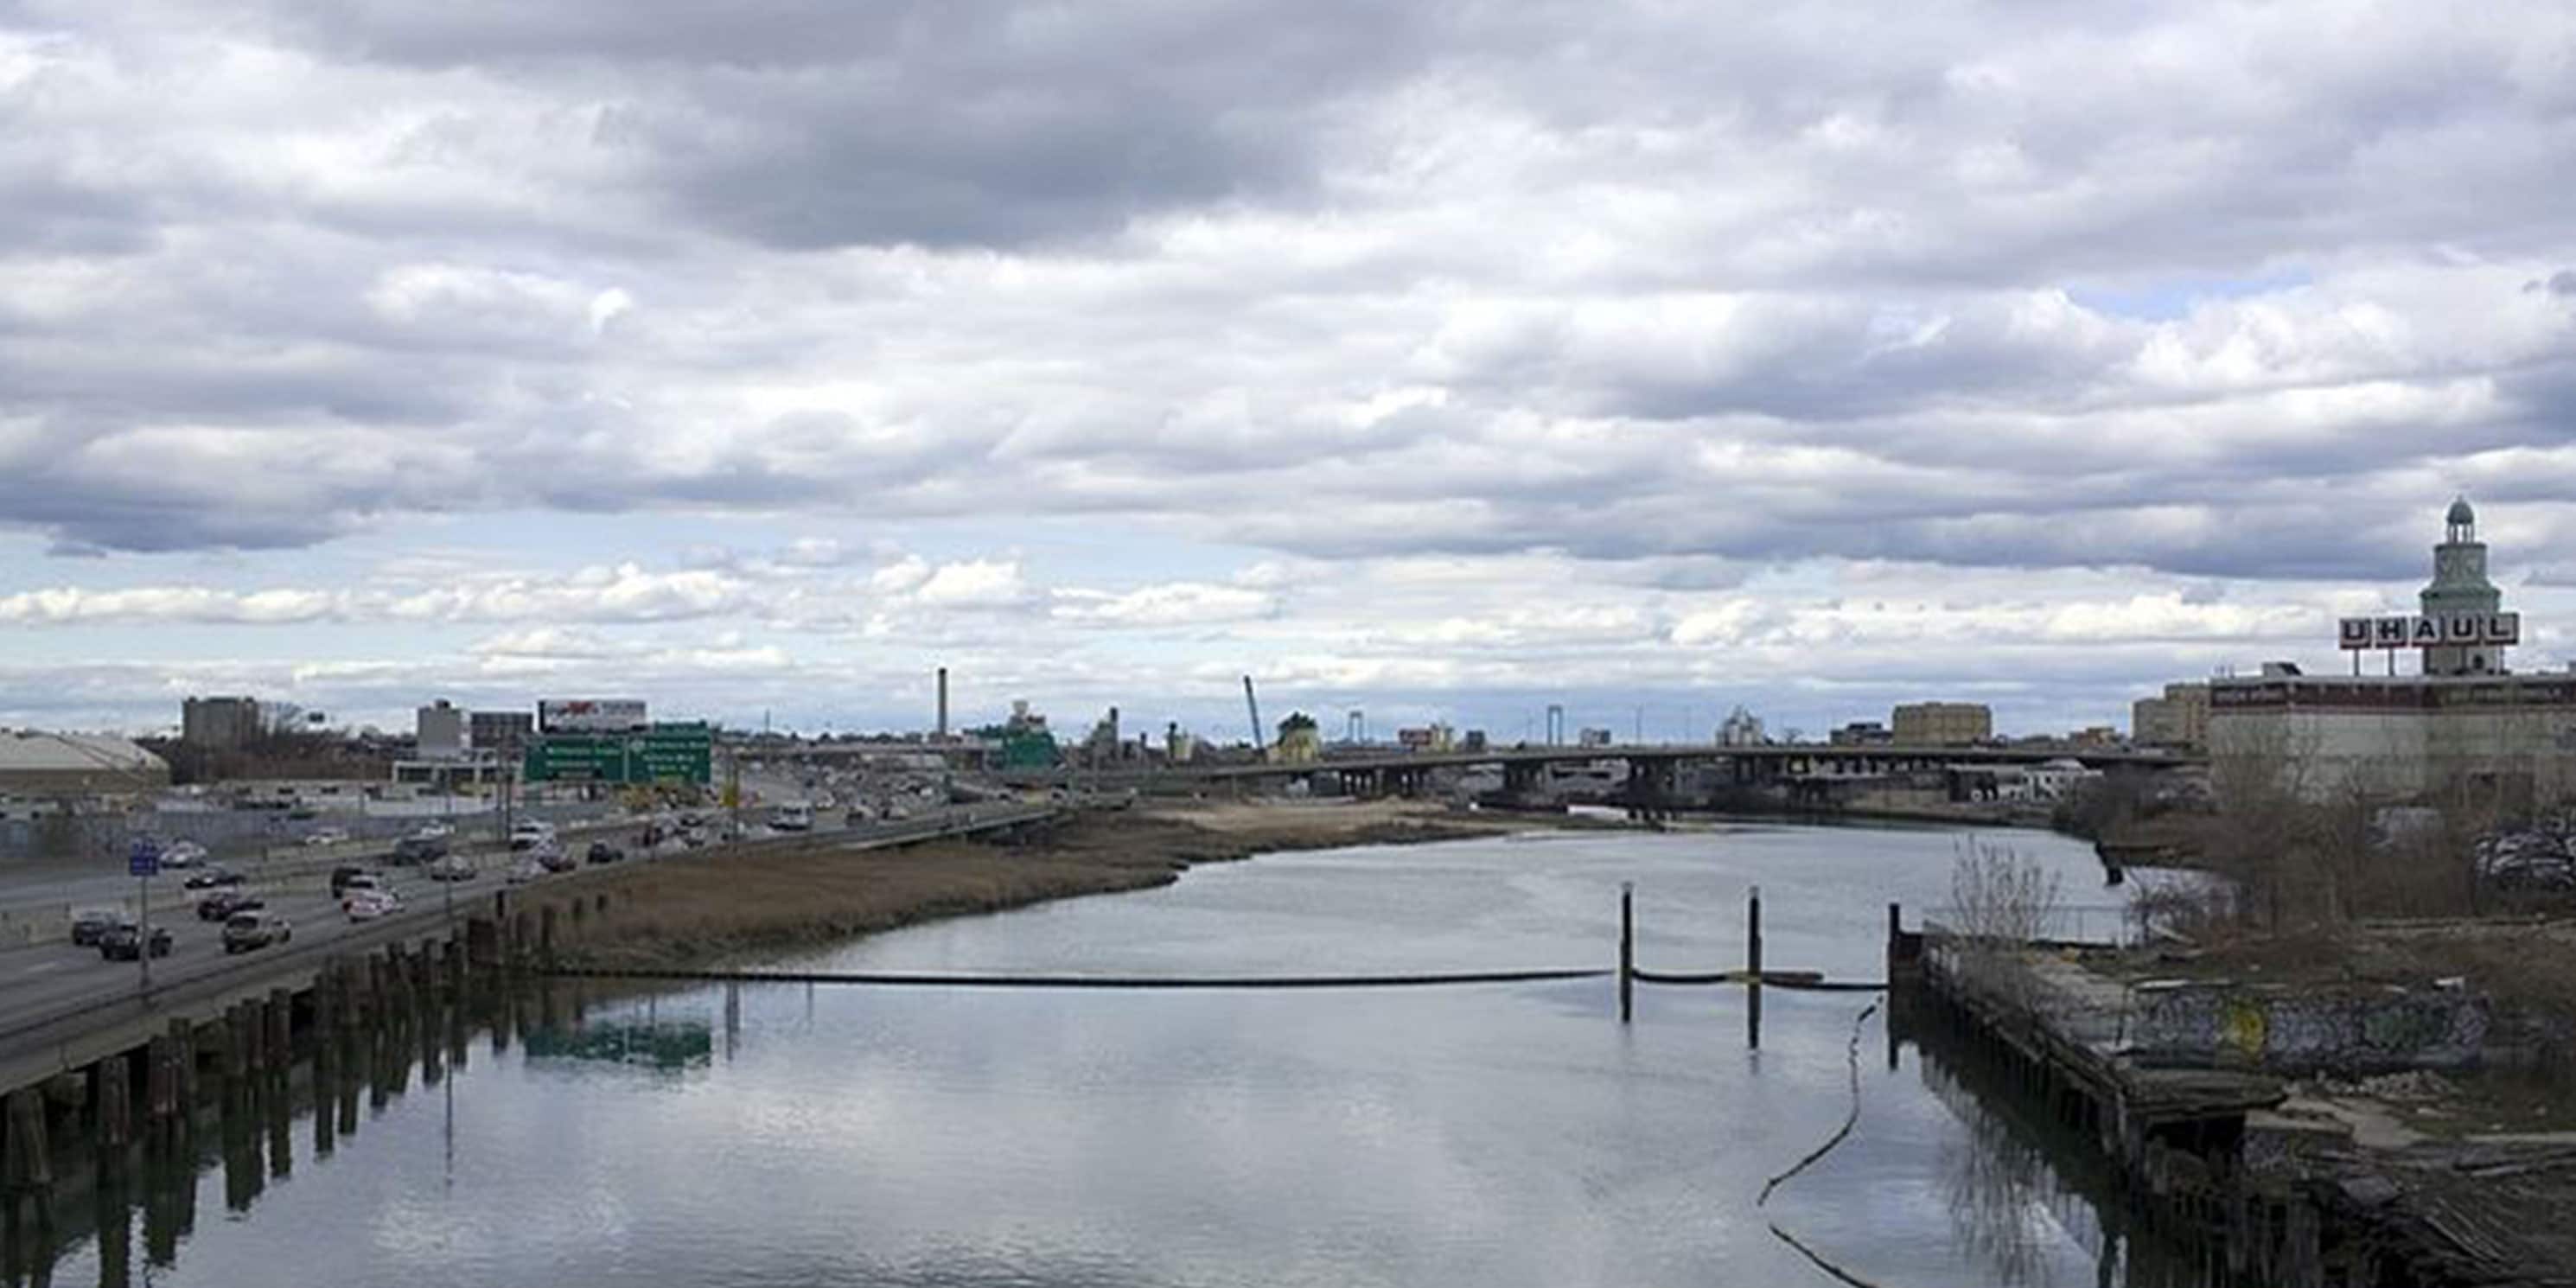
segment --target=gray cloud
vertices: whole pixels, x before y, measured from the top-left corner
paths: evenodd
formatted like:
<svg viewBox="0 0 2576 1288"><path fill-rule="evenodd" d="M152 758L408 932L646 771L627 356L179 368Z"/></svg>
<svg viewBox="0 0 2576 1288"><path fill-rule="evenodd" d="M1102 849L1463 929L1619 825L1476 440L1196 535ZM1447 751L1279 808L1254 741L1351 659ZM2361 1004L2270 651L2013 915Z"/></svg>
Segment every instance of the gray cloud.
<svg viewBox="0 0 2576 1288"><path fill-rule="evenodd" d="M1422 551L1718 561L1716 571L1822 555L2286 577L2411 576L2414 516L2464 486L2538 516L2569 496L2571 245L2558 213L2568 99L2522 52L2564 24L2552 6L2505 7L2478 27L2394 13L2321 50L2331 5L2224 14L2183 7L2044 15L2006 4L1894 20L1792 6L1719 25L1617 4L1086 6L829 5L271 3L212 24L185 4L0 4L0 184L0 518L74 552L311 545L432 513L516 509L956 518L1006 507L1331 558ZM2147 300L2134 317L2076 301Z"/></svg>
<svg viewBox="0 0 2576 1288"><path fill-rule="evenodd" d="M599 117L598 146L637 154L652 186L691 221L789 251L905 243L934 247L1014 247L1109 236L1140 215L1228 200L1304 192L1314 179L1316 137L1342 97L1383 83L1420 60L1427 33L1414 8L1338 1L1286 10L1245 2L1183 8L1143 2L1087 6L1080 14L1031 6L952 5L925 0L851 7L814 0L776 0L721 12L660 1L647 4L285 4L284 31L344 57L446 70L494 69L614 93L620 104Z"/></svg>

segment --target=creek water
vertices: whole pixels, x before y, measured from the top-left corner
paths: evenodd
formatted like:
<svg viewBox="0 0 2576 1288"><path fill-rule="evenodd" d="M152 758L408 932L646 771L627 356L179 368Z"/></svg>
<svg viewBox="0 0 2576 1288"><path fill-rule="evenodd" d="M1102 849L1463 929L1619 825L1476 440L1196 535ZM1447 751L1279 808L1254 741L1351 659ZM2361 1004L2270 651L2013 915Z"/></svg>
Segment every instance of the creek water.
<svg viewBox="0 0 2576 1288"><path fill-rule="evenodd" d="M1890 1036L1873 994L1766 991L1757 1051L1739 987L1640 986L1633 1024L1619 1023L1612 980L1414 989L1160 992L757 985L586 992L520 1041L466 1038L467 1060L314 1124L297 1098L205 1148L199 1169L146 1184L178 1192L75 1211L39 1250L14 1226L9 1267L64 1283L421 1285L1604 1285L1832 1283L1782 1233L1870 1283L1899 1286L2184 1282L2154 1245L2127 1236L2069 1153L1954 1056ZM1704 972L1743 964L1747 888L1762 887L1766 966L1878 979L1889 901L1916 915L1946 902L1963 833L1938 830L1750 826L1663 834L1570 833L1280 855L1195 869L1174 886L917 927L774 963L785 968L1160 975L1389 973L1609 966L1615 959L1618 885L1634 882L1642 968ZM2039 832L1982 833L2057 874L2068 904L2116 903L2087 847ZM1758 1203L1765 1182L1823 1143L1850 1113L1856 1069L1860 1118L1843 1144Z"/></svg>

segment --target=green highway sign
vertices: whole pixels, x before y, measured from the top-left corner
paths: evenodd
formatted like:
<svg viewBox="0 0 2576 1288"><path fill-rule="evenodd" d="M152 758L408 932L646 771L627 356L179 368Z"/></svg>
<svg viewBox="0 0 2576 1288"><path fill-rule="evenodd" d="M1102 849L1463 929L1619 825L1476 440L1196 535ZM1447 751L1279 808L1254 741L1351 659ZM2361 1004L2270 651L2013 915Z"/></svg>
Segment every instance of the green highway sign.
<svg viewBox="0 0 2576 1288"><path fill-rule="evenodd" d="M597 734L548 734L530 744L524 753L523 774L527 781L584 781L626 784L685 782L706 785L712 778L712 730L704 724L658 725L644 732Z"/></svg>

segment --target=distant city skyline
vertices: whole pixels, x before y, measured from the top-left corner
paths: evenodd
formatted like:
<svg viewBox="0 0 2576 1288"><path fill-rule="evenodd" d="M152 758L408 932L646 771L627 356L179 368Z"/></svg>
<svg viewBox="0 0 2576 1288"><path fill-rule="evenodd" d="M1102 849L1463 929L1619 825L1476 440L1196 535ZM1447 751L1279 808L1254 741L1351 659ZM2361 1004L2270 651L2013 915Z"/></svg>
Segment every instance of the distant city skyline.
<svg viewBox="0 0 2576 1288"><path fill-rule="evenodd" d="M1267 717L1363 708L1379 730L1436 718L1511 740L1552 701L1578 726L1711 733L1734 704L1811 735L1916 698L1988 702L2008 734L2117 723L2162 684L2281 658L2334 667L2337 617L2408 609L2451 496L2468 493L2524 630L2517 670L2576 659L2576 229L2564 218L2571 16L2561 4L2496 4L2467 24L2438 9L1976 6L1925 16L1796 3L1691 24L1648 4L1089 6L1075 25L1016 7L780 0L734 22L638 21L630 5L25 3L0 20L0 725L143 731L175 725L183 696L245 692L395 729L419 703L642 695L672 714L813 731L928 727L932 668L951 667L960 726L1028 699L1073 733L1116 704L1133 731L1243 737L1238 676L1255 675Z"/></svg>

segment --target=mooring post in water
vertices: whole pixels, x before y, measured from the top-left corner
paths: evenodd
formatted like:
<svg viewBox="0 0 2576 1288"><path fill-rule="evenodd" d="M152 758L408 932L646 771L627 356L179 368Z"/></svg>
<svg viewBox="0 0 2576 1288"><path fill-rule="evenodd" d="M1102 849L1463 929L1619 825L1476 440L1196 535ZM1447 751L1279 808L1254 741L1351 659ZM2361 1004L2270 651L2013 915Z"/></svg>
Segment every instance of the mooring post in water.
<svg viewBox="0 0 2576 1288"><path fill-rule="evenodd" d="M1762 943L1762 909L1760 892L1758 884L1751 887L1748 905L1747 976L1748 989L1747 1000L1748 1046L1753 1049L1759 1050L1762 1004L1763 948Z"/></svg>
<svg viewBox="0 0 2576 1288"><path fill-rule="evenodd" d="M1620 1019L1623 1024L1631 1022L1633 1013L1634 932L1633 915L1633 883L1623 881L1621 885L1618 990Z"/></svg>

